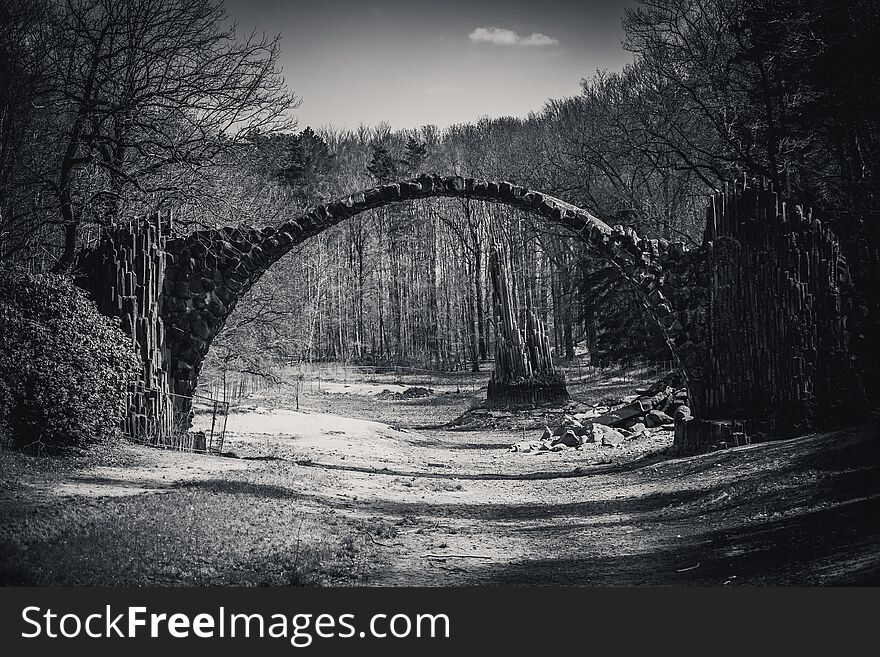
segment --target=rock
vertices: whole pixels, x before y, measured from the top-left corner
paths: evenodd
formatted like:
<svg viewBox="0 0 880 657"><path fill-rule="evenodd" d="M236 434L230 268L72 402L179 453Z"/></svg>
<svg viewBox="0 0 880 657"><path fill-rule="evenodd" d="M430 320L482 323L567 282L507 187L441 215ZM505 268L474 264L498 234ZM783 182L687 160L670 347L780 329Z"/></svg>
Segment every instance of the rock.
<svg viewBox="0 0 880 657"><path fill-rule="evenodd" d="M663 410L664 406L666 406L672 397L673 390L669 385L662 390L651 396L649 400L653 409Z"/></svg>
<svg viewBox="0 0 880 657"><path fill-rule="evenodd" d="M619 432L613 429L610 433L603 434L601 444L603 446L607 446L616 447L625 440L625 436L624 436Z"/></svg>
<svg viewBox="0 0 880 657"><path fill-rule="evenodd" d="M604 446L616 446L625 440L625 436L619 431L606 425L593 423L593 441L601 443Z"/></svg>
<svg viewBox="0 0 880 657"><path fill-rule="evenodd" d="M541 437L541 440L547 440L551 439L552 435L553 435L549 427L547 426L546 425L543 433Z"/></svg>
<svg viewBox="0 0 880 657"><path fill-rule="evenodd" d="M551 447L561 444L570 447L579 447L582 441L570 428L562 435L556 439L551 443Z"/></svg>
<svg viewBox="0 0 880 657"><path fill-rule="evenodd" d="M643 433L646 429L646 425L640 422L633 425L630 430L633 435L637 435Z"/></svg>
<svg viewBox="0 0 880 657"><path fill-rule="evenodd" d="M645 416L645 425L649 428L651 428L670 425L674 423L674 419L662 411L656 410L652 410Z"/></svg>
<svg viewBox="0 0 880 657"><path fill-rule="evenodd" d="M512 445L509 451L514 452L529 452L536 451L540 449L542 444L541 441L522 441L516 443Z"/></svg>
<svg viewBox="0 0 880 657"><path fill-rule="evenodd" d="M685 405L681 405L675 412L675 420L688 420L692 418L692 414L690 408Z"/></svg>
<svg viewBox="0 0 880 657"><path fill-rule="evenodd" d="M565 415L561 424L552 433L553 436L561 436L568 430L582 428L583 424L570 415Z"/></svg>
<svg viewBox="0 0 880 657"><path fill-rule="evenodd" d="M644 416L637 415L630 418L623 422L616 424L615 427L619 430L623 429L627 429L631 430L635 425L644 423Z"/></svg>
<svg viewBox="0 0 880 657"><path fill-rule="evenodd" d="M595 418L595 422L601 424L611 426L617 426L634 417L640 417L652 409L650 400L644 399L638 399L617 409L604 414Z"/></svg>
<svg viewBox="0 0 880 657"><path fill-rule="evenodd" d="M668 413L667 408L668 407L677 403L687 403L687 392L683 389L675 389L669 388L667 398L664 404L664 406L659 409Z"/></svg>
<svg viewBox="0 0 880 657"><path fill-rule="evenodd" d="M199 320L192 324L191 330L193 333L203 340L207 340L210 336L211 331L207 323L203 320Z"/></svg>
<svg viewBox="0 0 880 657"><path fill-rule="evenodd" d="M652 397L667 388L673 388L680 385L682 381L681 373L679 371L675 371L668 374L658 381L646 389L642 388L636 390L638 393L648 397Z"/></svg>
<svg viewBox="0 0 880 657"><path fill-rule="evenodd" d="M672 401L665 409L662 409L666 414L672 417L675 417L676 412L681 408L687 405L684 403Z"/></svg>

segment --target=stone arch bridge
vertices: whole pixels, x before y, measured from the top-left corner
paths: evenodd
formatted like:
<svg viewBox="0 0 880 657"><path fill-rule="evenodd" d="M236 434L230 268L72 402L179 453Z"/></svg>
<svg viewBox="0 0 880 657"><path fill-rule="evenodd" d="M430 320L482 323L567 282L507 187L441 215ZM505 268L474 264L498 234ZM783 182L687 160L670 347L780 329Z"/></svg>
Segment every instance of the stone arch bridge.
<svg viewBox="0 0 880 657"><path fill-rule="evenodd" d="M194 394L205 355L239 300L270 267L295 246L356 214L390 204L432 197L452 197L498 203L530 212L564 228L619 271L631 283L643 305L661 328L685 379L695 421L677 427L676 438L680 451L700 451L713 442L738 442L746 437L743 422L771 407L798 406L814 396L813 382L819 365L818 342L834 343L835 355L828 361L839 364L846 355L842 337L835 327L834 304L839 302L836 280L839 257L833 236L810 217L786 218L784 205L766 185L725 188L710 199L704 247L687 250L682 243L641 237L630 227L610 226L584 210L552 196L509 183L423 174L418 178L374 187L317 207L300 217L263 229L246 226L197 231L182 237L165 237L159 219L109 232L101 246L81 258L82 281L105 312L121 316L144 360L143 397L134 404L137 416L160 412L162 389L185 400ZM759 269L775 291L768 304L758 299L755 277ZM787 354L784 363L761 365L777 348ZM800 261L809 241L812 271ZM754 322L759 338L742 332L747 322Z"/></svg>
<svg viewBox="0 0 880 657"><path fill-rule="evenodd" d="M198 231L181 238L168 240L166 248L168 254L162 311L172 363L176 394L190 395L195 389L201 363L217 333L240 299L271 265L297 245L348 218L365 211L398 202L442 196L464 198L503 204L533 213L563 227L587 242L595 253L605 258L635 285L644 304L663 329L685 371L689 384L695 388L702 377L699 338L695 336L697 309L690 298L670 281L684 281L674 273L687 271L688 255L681 243L643 239L630 228L611 227L584 210L553 197L506 182L490 182L464 178L425 175L415 179L378 186L320 206L305 215L273 227L261 229L242 227Z"/></svg>

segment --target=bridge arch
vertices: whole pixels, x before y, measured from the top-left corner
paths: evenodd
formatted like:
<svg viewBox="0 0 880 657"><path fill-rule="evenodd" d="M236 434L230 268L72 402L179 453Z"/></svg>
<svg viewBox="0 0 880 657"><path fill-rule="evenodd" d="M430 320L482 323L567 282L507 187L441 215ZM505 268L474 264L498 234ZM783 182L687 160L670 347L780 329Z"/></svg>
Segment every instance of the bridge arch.
<svg viewBox="0 0 880 657"><path fill-rule="evenodd" d="M381 185L317 206L306 214L273 227L259 229L248 226L196 231L184 237L168 239L165 276L161 307L173 392L187 398L195 392L204 357L241 297L256 283L267 269L297 245L344 220L362 212L390 204L433 197L465 198L501 204L530 212L566 229L586 243L592 252L608 261L633 285L641 301L662 330L684 374L691 399L698 399L703 375L704 351L700 338L702 299L694 298L689 280L695 254L679 243L640 237L632 228L609 225L584 210L552 196L510 183L425 174L413 179Z"/></svg>

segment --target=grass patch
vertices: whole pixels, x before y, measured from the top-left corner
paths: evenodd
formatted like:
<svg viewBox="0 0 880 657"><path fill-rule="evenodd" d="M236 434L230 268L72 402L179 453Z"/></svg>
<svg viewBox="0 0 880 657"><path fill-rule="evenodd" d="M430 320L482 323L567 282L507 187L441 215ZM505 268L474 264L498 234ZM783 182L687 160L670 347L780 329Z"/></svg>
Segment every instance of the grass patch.
<svg viewBox="0 0 880 657"><path fill-rule="evenodd" d="M461 483L454 481L432 480L425 484L425 489L435 492L453 492L462 491L463 487Z"/></svg>
<svg viewBox="0 0 880 657"><path fill-rule="evenodd" d="M355 584L368 578L375 562L375 549L359 524L326 511L320 515L305 511L295 491L237 478L196 481L159 493L97 498L82 497L58 498L47 495L33 495L33 483L5 477L25 465L20 455L0 454L2 481L0 492L5 509L0 525L0 585L74 586L91 585L130 586L173 585L194 586L278 586ZM370 525L374 537L388 534L377 525ZM50 461L43 458L40 465L46 472L54 469ZM11 467L7 457L16 462Z"/></svg>

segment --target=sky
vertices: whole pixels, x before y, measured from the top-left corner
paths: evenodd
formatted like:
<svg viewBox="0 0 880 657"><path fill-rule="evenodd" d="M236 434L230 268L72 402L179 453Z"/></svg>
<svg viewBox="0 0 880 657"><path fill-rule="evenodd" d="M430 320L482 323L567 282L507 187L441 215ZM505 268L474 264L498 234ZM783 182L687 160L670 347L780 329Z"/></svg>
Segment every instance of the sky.
<svg viewBox="0 0 880 657"><path fill-rule="evenodd" d="M546 100L579 94L581 80L600 69L619 70L633 57L620 46L623 35L620 24L625 7L634 6L635 0L434 0L428 3L417 0L224 0L224 5L241 30L282 34L280 63L289 89L302 101L294 115L300 128L375 126L384 121L394 129L415 128L430 124L443 128L456 123L472 122L482 117L525 116L531 111L540 111Z"/></svg>

